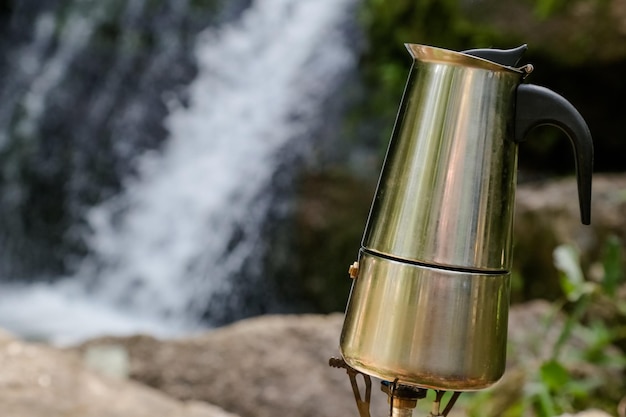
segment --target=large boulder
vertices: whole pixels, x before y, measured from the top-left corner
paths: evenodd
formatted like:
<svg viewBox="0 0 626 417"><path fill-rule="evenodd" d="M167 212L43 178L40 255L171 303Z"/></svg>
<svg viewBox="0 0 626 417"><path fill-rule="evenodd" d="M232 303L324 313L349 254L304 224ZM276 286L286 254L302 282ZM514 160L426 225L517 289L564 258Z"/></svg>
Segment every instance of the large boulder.
<svg viewBox="0 0 626 417"><path fill-rule="evenodd" d="M129 376L183 400L200 400L209 402L244 417L268 417L278 415L304 417L359 416L346 372L328 367L329 357L338 355L338 344L343 315L337 313L328 315L299 315L265 316L249 319L199 335L176 340L160 340L145 336L122 338L107 337L93 340L73 348L84 354L100 346L118 346L129 352ZM519 402L537 378L542 363L550 359L563 331L564 316L555 312L555 306L545 301L538 301L512 306L510 314L509 355L505 377L489 393L488 402L482 404L481 415L496 416L512 405ZM606 389L623 387L621 370L614 367L603 367L584 360L578 354L586 342L577 329L563 346L564 364L581 378L597 378L603 381ZM379 391L378 380L373 382L371 416L388 416L386 395ZM614 357L621 355L617 349L607 348L605 354ZM462 405L458 405L452 415L464 415ZM430 401L423 401L418 406L430 405Z"/></svg>
<svg viewBox="0 0 626 417"><path fill-rule="evenodd" d="M538 297L552 299L560 296L559 275L554 265L553 252L556 247L562 244L571 244L579 250L584 269L589 278L602 278L592 276L594 271L602 273L601 268L597 267L603 256L603 252L608 239L613 236L626 243L626 174L596 174L593 179L591 225L581 225L580 218L576 179L571 177L543 182L525 184L518 187L516 201L516 213L514 231L515 242L513 267L518 270L522 280L519 297L526 300ZM626 252L622 246L624 264L621 266L626 267Z"/></svg>
<svg viewBox="0 0 626 417"><path fill-rule="evenodd" d="M163 393L133 381L102 375L89 369L80 358L73 354L44 345L24 342L0 330L0 415L10 417L152 417L156 416L179 417L237 417L216 407L196 401L182 402L170 397Z"/></svg>
<svg viewBox="0 0 626 417"><path fill-rule="evenodd" d="M124 338L108 337L90 341L78 347L85 354L98 346L123 346L129 353L130 361L129 376L182 400L199 400L211 403L244 417L272 417L277 416L318 417L353 416L358 414L347 374L344 370L328 367L329 358L339 355L338 347L340 331L343 320L343 314L305 315L265 316L244 320L216 330L183 339L163 341L147 336ZM387 415L386 401L378 386L374 386L372 398L372 415Z"/></svg>

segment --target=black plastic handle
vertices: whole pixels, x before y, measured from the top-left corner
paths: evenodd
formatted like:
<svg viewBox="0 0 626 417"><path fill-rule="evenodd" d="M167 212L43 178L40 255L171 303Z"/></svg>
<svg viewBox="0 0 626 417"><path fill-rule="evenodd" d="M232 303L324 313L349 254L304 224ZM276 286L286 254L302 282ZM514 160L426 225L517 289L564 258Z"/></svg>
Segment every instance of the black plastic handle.
<svg viewBox="0 0 626 417"><path fill-rule="evenodd" d="M593 144L590 131L584 119L572 104L563 97L553 91L546 88L530 84L522 84L517 88L515 142L522 142L529 131L535 127L543 125L551 125L560 128L569 138L573 146L575 157L581 220L583 224L590 224L592 176L593 168Z"/></svg>

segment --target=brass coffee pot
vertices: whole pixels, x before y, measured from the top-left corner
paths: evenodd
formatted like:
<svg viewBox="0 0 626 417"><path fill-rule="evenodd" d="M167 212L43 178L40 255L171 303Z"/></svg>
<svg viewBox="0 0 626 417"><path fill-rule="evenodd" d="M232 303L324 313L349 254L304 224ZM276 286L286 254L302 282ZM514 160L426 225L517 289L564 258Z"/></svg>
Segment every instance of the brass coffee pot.
<svg viewBox="0 0 626 417"><path fill-rule="evenodd" d="M358 260L352 269L354 279L340 339L340 348L345 364L360 372L387 381L438 390L464 391L484 389L503 376L505 365L512 251L512 232L516 182L518 144L537 125L553 125L564 131L572 143L576 161L581 221L589 225L593 147L590 132L582 116L568 101L551 90L522 82L532 69L531 65L517 66L527 45L510 50L481 49L458 52L423 45L406 44L413 61L363 238Z"/></svg>

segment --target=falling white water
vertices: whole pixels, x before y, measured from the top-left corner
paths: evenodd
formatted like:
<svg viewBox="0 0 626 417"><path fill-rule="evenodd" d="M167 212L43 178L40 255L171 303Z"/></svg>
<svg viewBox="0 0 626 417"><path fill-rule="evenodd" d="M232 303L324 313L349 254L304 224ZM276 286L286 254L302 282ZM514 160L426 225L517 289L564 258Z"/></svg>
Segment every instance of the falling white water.
<svg viewBox="0 0 626 417"><path fill-rule="evenodd" d="M296 147L317 120L323 102L337 86L340 76L354 64L354 56L341 29L351 17L354 0L256 0L239 19L219 29L205 32L197 40L196 54L199 62L199 75L190 87L190 106L182 106L164 96L172 111L166 123L171 135L162 151L144 155L140 160L137 179L127 181L122 195L92 210L88 217L93 230L89 243L95 255L84 261L77 275L51 284L0 286L0 326L29 337L41 338L58 343L68 343L102 334L125 334L142 331L159 336L170 336L195 330L199 324L198 318L212 299L212 294L228 292L230 279L257 249L262 238L259 228L271 202L263 195L276 171L278 152L286 146ZM235 244L230 241L236 228L242 238Z"/></svg>

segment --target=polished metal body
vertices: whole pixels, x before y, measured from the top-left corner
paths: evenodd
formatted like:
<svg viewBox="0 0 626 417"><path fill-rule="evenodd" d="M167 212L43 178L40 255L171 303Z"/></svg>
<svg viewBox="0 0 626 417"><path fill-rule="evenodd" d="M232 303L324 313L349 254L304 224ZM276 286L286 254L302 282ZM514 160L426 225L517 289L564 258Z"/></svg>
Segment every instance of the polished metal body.
<svg viewBox="0 0 626 417"><path fill-rule="evenodd" d="M459 53L418 45L410 45L409 49L415 58L366 229L362 246L378 253L413 262L483 271L509 271L511 260L511 238L517 159L517 145L512 138L516 89L524 75L522 71Z"/></svg>
<svg viewBox="0 0 626 417"><path fill-rule="evenodd" d="M360 372L397 383L441 390L465 391L486 388L502 377L505 366L517 159L517 145L532 128L545 124L553 125L564 131L573 144L576 162L582 223L589 224L593 146L588 128L583 118L567 100L547 88L521 83L533 66L515 67L526 46L508 50L477 49L462 53L421 45L406 45L414 59L364 235L358 263L352 266L349 274L355 279L346 311L340 346L345 363Z"/></svg>
<svg viewBox="0 0 626 417"><path fill-rule="evenodd" d="M363 239L358 268L347 309L340 344L342 354L347 364L360 371L383 379L430 388L459 391L485 388L499 379L504 373L508 315L514 194L516 178L517 145L513 139L516 89L525 75L524 71L465 54L421 45L406 45L414 59Z"/></svg>
<svg viewBox="0 0 626 417"><path fill-rule="evenodd" d="M419 385L423 387L458 391L475 390L490 386L502 376L505 367L510 278L509 273L495 274L482 274L427 267L386 259L362 250L360 255L358 276L355 280L340 342L342 354L346 362L355 369L388 381L398 378L400 382Z"/></svg>

